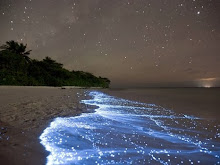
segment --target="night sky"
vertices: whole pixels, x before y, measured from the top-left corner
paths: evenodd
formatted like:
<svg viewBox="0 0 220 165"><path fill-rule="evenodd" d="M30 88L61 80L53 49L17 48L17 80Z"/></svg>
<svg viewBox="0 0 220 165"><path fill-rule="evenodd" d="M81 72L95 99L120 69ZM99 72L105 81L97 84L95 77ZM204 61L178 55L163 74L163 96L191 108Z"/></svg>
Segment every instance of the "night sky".
<svg viewBox="0 0 220 165"><path fill-rule="evenodd" d="M15 40L19 42L27 43L29 49L33 50L30 57L41 60L46 56L49 56L61 63L63 63L65 68L73 70L81 70L90 72L97 76L108 77L112 82L113 87L165 86L220 86L220 1L218 0L0 0L0 44L4 44L7 40Z"/></svg>

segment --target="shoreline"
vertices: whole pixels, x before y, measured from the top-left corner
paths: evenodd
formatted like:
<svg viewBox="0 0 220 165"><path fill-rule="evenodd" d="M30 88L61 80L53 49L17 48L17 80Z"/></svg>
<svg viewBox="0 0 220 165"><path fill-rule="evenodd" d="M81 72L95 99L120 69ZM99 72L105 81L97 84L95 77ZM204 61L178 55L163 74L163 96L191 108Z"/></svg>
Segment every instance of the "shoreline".
<svg viewBox="0 0 220 165"><path fill-rule="evenodd" d="M42 165L46 163L46 159L49 153L45 149L40 143L39 137L52 121L57 117L73 117L85 113L94 112L95 108L94 106L79 103L82 100L88 99L91 97L84 94L95 89L93 88L86 89L70 88L53 87L7 86L0 86L0 163L9 165L20 164L25 164ZM177 113L185 112L184 114L190 113L189 115L212 117L215 112L211 113L206 111L207 107L217 108L217 105L211 103L216 103L217 100L213 100L216 96L211 97L211 93L205 92L206 97L199 98L196 102L189 101L193 98L201 94L194 90L193 95L189 97L187 91L183 90L177 93L172 90L151 89L143 91L128 90L122 91L111 89L96 90L112 96L151 104L152 103L167 108L167 107ZM217 123L220 121L217 118ZM201 110L197 112L198 108Z"/></svg>
<svg viewBox="0 0 220 165"><path fill-rule="evenodd" d="M94 107L90 107L86 105L80 103L80 100L89 98L83 94L86 91L90 89L69 88L61 89L61 87L36 87L4 86L0 86L0 155L0 163L9 165L18 164L31 164L35 165L45 164L48 153L45 149L40 143L39 137L45 128L49 125L51 121L57 117L70 117L79 115L82 113L86 112L88 113L87 109L94 109Z"/></svg>
<svg viewBox="0 0 220 165"><path fill-rule="evenodd" d="M57 118L45 131L40 138L45 147L50 151L50 155L49 164L118 164L128 164L128 159L131 159L130 163L139 164L153 164L164 163L185 164L201 162L203 164L213 164L218 163L219 152L217 152L219 143L218 132L218 123L183 114L179 114L157 105L119 98L111 95L106 95L101 92L94 92L90 93L93 99L81 101L87 105L94 105L99 107L95 113L83 114L81 116L68 118ZM115 157L115 162L112 161L112 157ZM121 154L124 150L126 154ZM114 153L112 150L114 147Z"/></svg>
<svg viewBox="0 0 220 165"><path fill-rule="evenodd" d="M218 98L220 97L220 88L215 88L217 91L212 88L147 88L145 89L132 89L116 90L114 89L104 90L104 93L121 98L136 101L152 104L158 105L167 109L169 109L177 113L181 113L198 117L213 120L220 121L218 117L220 114L219 110L220 106ZM212 92L216 91L216 93Z"/></svg>

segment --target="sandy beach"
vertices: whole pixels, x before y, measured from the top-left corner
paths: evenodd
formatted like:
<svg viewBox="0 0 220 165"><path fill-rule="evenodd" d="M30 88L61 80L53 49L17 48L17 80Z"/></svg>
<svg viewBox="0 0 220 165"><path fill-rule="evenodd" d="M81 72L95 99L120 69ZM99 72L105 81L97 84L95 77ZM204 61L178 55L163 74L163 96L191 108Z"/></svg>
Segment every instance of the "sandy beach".
<svg viewBox="0 0 220 165"><path fill-rule="evenodd" d="M47 87L13 87L1 86L0 89L0 164L7 165L27 165L25 164L40 165L46 163L46 158L49 154L40 143L39 137L43 132L56 117L72 117L88 111L89 109L93 110L95 105L81 104L79 102L84 99L90 98L84 94L91 89L83 89L67 87L63 88ZM158 105L163 107L172 109L177 115L181 113L189 115L194 115L205 119L200 121L205 122L199 124L206 129L210 129L212 131L208 131L215 133L219 125L219 120L217 117L219 113L219 104L217 98L218 92L213 94L213 90L195 89L157 89L135 90L119 90L110 89L105 90L101 89L98 90L113 96L117 96L119 100L117 100L114 104L122 102L121 105L126 105L121 98ZM191 120L187 118L180 121L180 127L184 126L188 127L186 123ZM96 122L100 120L95 120L87 125L89 126L97 123L97 127L101 125ZM215 120L215 122L207 124L206 120L210 118ZM106 104L112 104L108 100L108 96L107 95ZM162 110L159 114L163 116L166 115ZM86 116L82 123L88 122ZM78 141L73 141L79 143L83 143L83 139ZM111 114L112 109L109 110L107 114ZM74 128L74 130L78 130L82 127ZM108 127L102 131L108 131ZM198 131L204 131L200 127ZM218 137L217 139L212 142L218 142ZM124 121L130 119L125 117ZM112 125L116 127L121 126L120 125ZM117 113L112 113L112 115L117 115ZM158 142L151 147L155 147ZM127 114L131 115L133 111ZM177 122L176 119L171 122ZM117 120L117 116L113 118ZM210 137L214 137L214 135L210 135ZM215 161L213 158L209 160ZM87 135L92 135L91 132ZM151 138L149 141L153 142ZM150 126L149 124L146 128Z"/></svg>
<svg viewBox="0 0 220 165"><path fill-rule="evenodd" d="M86 97L82 95L85 90L81 89L66 88L64 89L52 87L12 87L2 86L0 89L0 164L8 165L13 164L19 165L20 164L30 164L35 165L45 164L46 160L46 157L48 154L40 143L38 138L42 132L55 117L70 116L74 116L78 114L82 113L84 105L79 104L79 100Z"/></svg>

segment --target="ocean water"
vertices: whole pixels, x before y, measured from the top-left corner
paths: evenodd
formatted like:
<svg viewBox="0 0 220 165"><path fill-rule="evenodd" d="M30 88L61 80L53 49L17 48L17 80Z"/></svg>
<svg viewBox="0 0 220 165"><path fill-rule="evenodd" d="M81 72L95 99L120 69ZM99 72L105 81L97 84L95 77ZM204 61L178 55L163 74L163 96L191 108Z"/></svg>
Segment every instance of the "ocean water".
<svg viewBox="0 0 220 165"><path fill-rule="evenodd" d="M145 103L123 99L105 94L97 91L91 91L87 93L92 98L88 100L82 100L81 102L88 105L95 105L97 107L94 113L84 113L79 116L63 118L56 118L44 131L40 137L41 143L49 153L47 160L47 165L61 164L65 165L74 164L78 165L89 164L136 164L162 164L166 165L173 164L220 164L220 123L210 120L182 113L178 113L162 107L158 105Z"/></svg>

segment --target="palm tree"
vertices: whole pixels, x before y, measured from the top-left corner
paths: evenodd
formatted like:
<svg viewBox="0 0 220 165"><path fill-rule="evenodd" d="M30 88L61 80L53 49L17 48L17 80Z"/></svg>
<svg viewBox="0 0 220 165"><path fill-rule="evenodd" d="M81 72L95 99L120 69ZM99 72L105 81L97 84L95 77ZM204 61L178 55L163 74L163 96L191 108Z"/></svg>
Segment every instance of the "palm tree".
<svg viewBox="0 0 220 165"><path fill-rule="evenodd" d="M19 43L12 40L11 41L7 41L5 45L0 46L0 49L9 51L22 56L26 61L26 62L30 63L31 61L29 57L27 56L30 54L31 50L26 51L27 44L25 45L22 43L19 44Z"/></svg>
<svg viewBox="0 0 220 165"><path fill-rule="evenodd" d="M47 58L46 56L44 60L43 58L43 62L47 64L47 66L53 67L54 68L58 68L56 69L60 68L58 69L62 68L63 64L59 63L47 56Z"/></svg>

